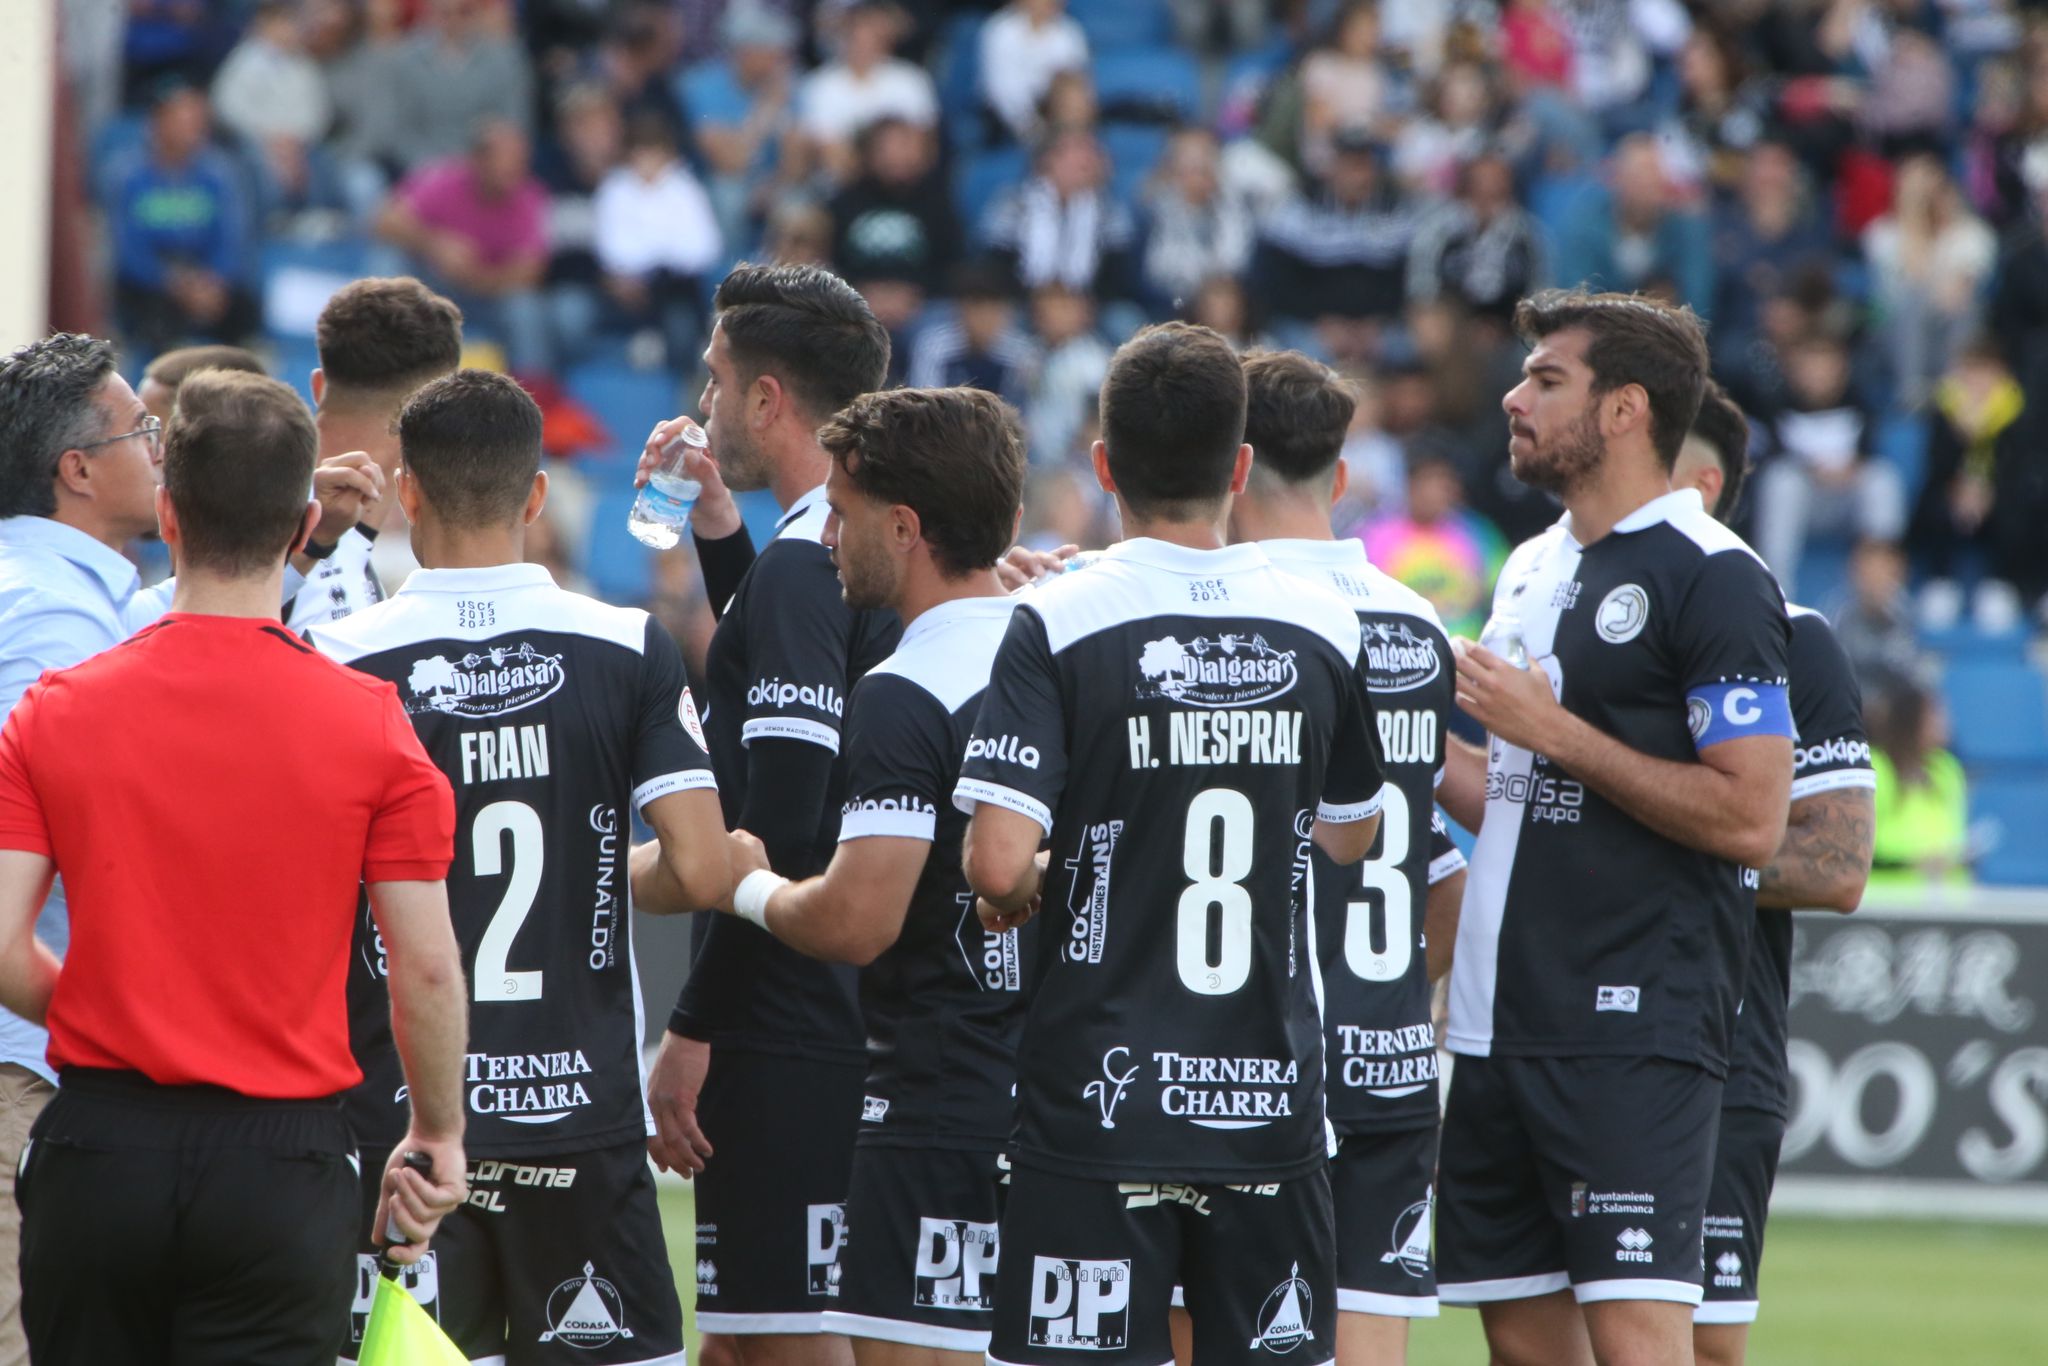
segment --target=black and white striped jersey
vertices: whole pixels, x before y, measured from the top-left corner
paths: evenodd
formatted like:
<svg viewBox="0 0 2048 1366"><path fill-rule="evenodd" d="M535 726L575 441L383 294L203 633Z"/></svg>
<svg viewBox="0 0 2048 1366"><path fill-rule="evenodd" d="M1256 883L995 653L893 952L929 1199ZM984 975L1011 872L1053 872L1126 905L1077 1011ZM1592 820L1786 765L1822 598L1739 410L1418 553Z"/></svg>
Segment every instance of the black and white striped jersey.
<svg viewBox="0 0 2048 1366"><path fill-rule="evenodd" d="M312 644L340 662L395 684L424 746L455 789L458 850L447 880L451 913L472 998L464 1082L468 1152L481 1156L574 1152L649 1134L640 1063L644 1018L633 963L626 865L632 812L665 794L715 785L676 643L652 617L559 589L540 565L513 564L486 568L417 571L391 600L310 632ZM359 919L348 989L352 1043L366 1079L347 1100L357 1138L367 1144L396 1143L409 1116L390 1028L385 956L368 912Z"/></svg>
<svg viewBox="0 0 2048 1366"><path fill-rule="evenodd" d="M1453 967L1447 1040L1452 1051L1478 1055L1663 1056L1724 1074L1754 919L1755 872L1655 833L1541 755L1494 739L1490 740L1485 819L1472 858ZM1747 736L1793 734L1787 699L1789 628L1778 584L1747 545L1703 511L1696 491L1680 490L1654 500L1618 522L1610 534L1582 548L1561 522L1515 550L1497 582L1487 643L1516 632L1568 711L1641 754L1688 763L1712 745Z"/></svg>
<svg viewBox="0 0 2048 1366"><path fill-rule="evenodd" d="M1825 615L1794 604L1790 610L1790 704L1797 731L1791 799L1793 803L1834 790L1875 788L1875 776L1863 718L1861 692L1851 664ZM1787 1059L1789 989L1794 926L1791 912L1759 907L1747 965L1742 1003L1735 1028L1734 1051L1724 1089L1723 1107L1759 1108L1782 1116L1788 1113L1790 1090Z"/></svg>
<svg viewBox="0 0 2048 1366"><path fill-rule="evenodd" d="M1371 564L1360 541L1267 540L1260 545L1277 568L1324 586L1351 605L1358 616L1386 778L1378 840L1363 864L1345 869L1314 851L1315 916L1323 984L1329 1118L1340 1133L1392 1131L1430 1125L1438 1118L1437 1054L1422 926L1429 886L1464 863L1434 815L1435 787L1441 778L1456 671L1439 617L1428 601Z"/></svg>
<svg viewBox="0 0 2048 1366"><path fill-rule="evenodd" d="M1030 816L1049 832L1050 859L1018 1068L1017 1161L1087 1178L1234 1182L1304 1175L1324 1160L1324 1080L1308 861L1314 820L1357 821L1378 811L1383 778L1357 614L1333 594L1277 570L1254 544L1203 552L1144 538L1120 543L1088 567L1029 593L1016 611L989 682L955 799L966 810L987 802Z"/></svg>
<svg viewBox="0 0 2048 1366"><path fill-rule="evenodd" d="M997 934L983 929L960 864L966 816L951 800L989 675L1016 601L1009 598L968 598L941 603L912 621L895 653L868 673L853 690L846 729L848 781L840 828L840 843L879 835L930 841L931 845L898 940L859 974L869 1062L860 1143L999 1150L1011 1134L1016 1037L1022 1026L1024 955L1039 933L1037 923Z"/></svg>
<svg viewBox="0 0 2048 1366"><path fill-rule="evenodd" d="M728 828L736 828L749 795L747 747L759 739L793 740L822 747L835 756L814 839L802 864L776 869L793 878L822 873L836 845L847 777L841 742L847 698L856 682L894 649L902 628L893 612L849 608L822 533L828 512L822 485L791 505L725 607L707 652L705 721ZM853 968L809 958L743 919L702 916L692 930L697 964L713 963L712 974L695 973L685 988L678 1014L691 1015L715 1045L860 1065L865 1059Z"/></svg>

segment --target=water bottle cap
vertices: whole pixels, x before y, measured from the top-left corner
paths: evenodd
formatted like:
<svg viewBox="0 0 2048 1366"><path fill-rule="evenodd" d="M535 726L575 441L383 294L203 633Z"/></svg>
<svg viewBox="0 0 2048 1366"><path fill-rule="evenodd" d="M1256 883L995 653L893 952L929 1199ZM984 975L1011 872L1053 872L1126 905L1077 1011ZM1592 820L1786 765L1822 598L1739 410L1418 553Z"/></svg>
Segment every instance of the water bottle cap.
<svg viewBox="0 0 2048 1366"><path fill-rule="evenodd" d="M708 436L702 427L693 423L681 430L676 439L686 445L700 449L708 447Z"/></svg>

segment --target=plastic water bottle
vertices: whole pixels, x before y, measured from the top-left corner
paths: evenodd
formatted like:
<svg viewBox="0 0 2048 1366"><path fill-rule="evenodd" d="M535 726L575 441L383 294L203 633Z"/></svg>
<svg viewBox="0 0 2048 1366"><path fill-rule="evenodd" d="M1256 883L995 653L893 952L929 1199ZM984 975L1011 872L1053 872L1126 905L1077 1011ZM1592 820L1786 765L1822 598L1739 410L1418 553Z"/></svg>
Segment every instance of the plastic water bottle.
<svg viewBox="0 0 2048 1366"><path fill-rule="evenodd" d="M1480 644L1513 666L1522 669L1529 668L1529 657L1522 635L1522 624L1515 603L1511 600L1509 604L1494 612L1481 631Z"/></svg>
<svg viewBox="0 0 2048 1366"><path fill-rule="evenodd" d="M683 474L683 456L688 449L706 449L709 439L701 427L691 422L663 449L664 465L652 474L647 484L641 488L628 516L628 530L638 541L652 548L666 550L678 545L691 510L700 493L701 484Z"/></svg>

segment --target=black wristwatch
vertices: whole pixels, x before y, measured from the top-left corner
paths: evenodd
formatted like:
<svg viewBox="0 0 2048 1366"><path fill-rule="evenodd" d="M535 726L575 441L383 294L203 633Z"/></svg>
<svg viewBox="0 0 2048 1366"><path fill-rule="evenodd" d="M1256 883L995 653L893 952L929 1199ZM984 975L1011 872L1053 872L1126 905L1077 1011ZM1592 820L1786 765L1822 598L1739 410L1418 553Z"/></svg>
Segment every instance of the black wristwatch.
<svg viewBox="0 0 2048 1366"><path fill-rule="evenodd" d="M332 556L338 548L338 541L332 544L322 545L309 538L301 553L310 560L317 561L322 561Z"/></svg>

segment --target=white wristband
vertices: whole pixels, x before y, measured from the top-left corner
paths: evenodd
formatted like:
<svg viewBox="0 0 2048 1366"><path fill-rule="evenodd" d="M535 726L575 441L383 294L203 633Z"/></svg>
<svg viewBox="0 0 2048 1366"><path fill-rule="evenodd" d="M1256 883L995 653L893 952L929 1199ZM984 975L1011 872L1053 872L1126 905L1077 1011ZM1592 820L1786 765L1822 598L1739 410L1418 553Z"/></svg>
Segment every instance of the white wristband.
<svg viewBox="0 0 2048 1366"><path fill-rule="evenodd" d="M757 869L741 880L734 892L734 910L737 915L766 930L766 912L769 899L777 889L787 884L789 880L767 869Z"/></svg>

